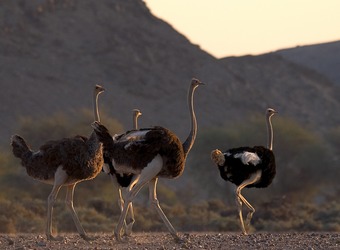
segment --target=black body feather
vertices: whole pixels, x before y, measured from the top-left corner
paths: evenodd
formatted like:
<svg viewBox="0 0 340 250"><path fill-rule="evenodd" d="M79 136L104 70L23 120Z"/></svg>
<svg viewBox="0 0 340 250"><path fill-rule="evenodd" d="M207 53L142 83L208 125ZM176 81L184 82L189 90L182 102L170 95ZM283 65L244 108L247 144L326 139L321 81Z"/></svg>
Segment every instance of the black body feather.
<svg viewBox="0 0 340 250"><path fill-rule="evenodd" d="M257 182L253 184L246 186L248 188L254 187L259 188L263 188L269 186L272 182L275 176L276 172L275 157L272 151L262 146L256 146L252 147L242 147L230 149L228 151L224 152L225 162L223 166L218 166L219 168L220 174L223 179L231 182L238 186L245 180L250 178L250 176L259 170L263 171L262 172L261 179ZM243 164L240 158L235 158L235 154L246 152L244 151L255 153L258 155L261 160L256 166L250 163L247 165Z"/></svg>

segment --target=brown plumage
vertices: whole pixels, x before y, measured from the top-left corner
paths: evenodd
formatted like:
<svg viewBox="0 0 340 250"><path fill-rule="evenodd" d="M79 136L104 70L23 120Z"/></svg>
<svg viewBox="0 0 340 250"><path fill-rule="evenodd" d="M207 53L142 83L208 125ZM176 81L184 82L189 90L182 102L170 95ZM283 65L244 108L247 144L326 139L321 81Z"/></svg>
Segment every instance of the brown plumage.
<svg viewBox="0 0 340 250"><path fill-rule="evenodd" d="M26 169L28 175L37 180L44 182L53 182L57 169L61 167L64 172L68 175L68 179L63 186L82 181L93 179L101 170L103 164L102 151L102 144L97 139L96 135L92 134L90 138L85 141L79 137L68 138L64 138L60 140L50 141L41 146L38 151L35 152L31 150L23 138L18 135L14 135L11 140L11 144L13 149L13 153L16 157L21 159L21 163Z"/></svg>
<svg viewBox="0 0 340 250"><path fill-rule="evenodd" d="M11 141L12 150L15 157L20 158L22 166L26 168L27 174L33 178L42 182L53 185L53 188L48 198L46 235L48 240L59 240L62 238L52 236L52 220L53 206L60 188L66 186L67 190L66 197L66 204L70 211L77 229L81 237L86 240L90 240L81 225L73 206L73 197L74 189L77 183L95 178L101 170L104 162L103 157L103 146L94 132L88 139L83 136L77 136L70 138L65 138L58 140L50 141L41 146L38 151L32 151L24 139L18 135L12 136ZM95 88L95 97L97 97L104 89Z"/></svg>
<svg viewBox="0 0 340 250"><path fill-rule="evenodd" d="M188 100L191 122L191 130L186 141L182 144L177 136L169 130L162 127L155 127L129 131L122 135L112 138L109 132L104 126L97 122L93 123L92 125L100 141L103 142L104 149L107 153L117 174L134 174L132 181L128 188L128 192L125 198L124 206L115 231L115 236L118 241L122 241L121 234L125 219L130 205L138 193L145 184L149 184L149 195L151 203L155 208L170 232L175 239L179 240L177 233L163 212L159 204L156 193L156 186L159 177L168 178L175 178L181 175L184 169L186 158L195 140L197 132L197 124L193 106L193 96L195 89L203 83L196 79L192 79L188 93Z"/></svg>

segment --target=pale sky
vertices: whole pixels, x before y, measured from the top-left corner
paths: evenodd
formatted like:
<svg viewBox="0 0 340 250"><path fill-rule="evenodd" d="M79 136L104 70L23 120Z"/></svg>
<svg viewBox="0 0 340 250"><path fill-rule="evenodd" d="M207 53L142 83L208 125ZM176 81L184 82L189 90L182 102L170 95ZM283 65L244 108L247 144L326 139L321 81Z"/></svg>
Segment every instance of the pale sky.
<svg viewBox="0 0 340 250"><path fill-rule="evenodd" d="M235 56L250 54L256 55L281 49L340 40L340 0L144 0L152 14L172 25L177 31L187 37L193 44L197 44L204 50L216 57Z"/></svg>

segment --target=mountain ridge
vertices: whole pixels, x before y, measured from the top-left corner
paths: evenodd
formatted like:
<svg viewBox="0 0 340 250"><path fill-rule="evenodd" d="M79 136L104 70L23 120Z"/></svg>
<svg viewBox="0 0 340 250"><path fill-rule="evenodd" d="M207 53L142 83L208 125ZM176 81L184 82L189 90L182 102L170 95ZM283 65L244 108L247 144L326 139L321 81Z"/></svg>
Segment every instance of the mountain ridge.
<svg viewBox="0 0 340 250"><path fill-rule="evenodd" d="M309 45L300 46L293 48L282 49L275 52L288 60L307 67L327 76L331 81L337 84L340 84L340 47L340 41L333 41L319 44Z"/></svg>
<svg viewBox="0 0 340 250"><path fill-rule="evenodd" d="M246 57L217 59L190 42L186 37L174 30L172 26L153 16L143 1L122 0L93 2L89 0L77 1L72 0L50 1L45 0L19 1L6 0L1 3L0 14L5 17L0 23L0 39L1 87L5 90L0 93L2 119L0 134L0 144L8 144L10 135L16 132L18 118L24 116L40 117L59 112L67 113L84 108L92 109L92 89L95 84L102 84L108 90L101 96L100 106L123 124L126 129L131 128L131 110L136 107L142 110L141 126L159 125L167 127L184 139L189 131L190 124L186 96L191 77L196 77L207 84L195 92L195 107L199 128L215 126L225 126L229 120L242 120L253 113L261 113L269 106L274 107L280 111L281 115L289 117L314 128L326 129L339 123L339 119L331 114L331 107L338 109L340 105L336 93L337 87L331 82L320 74L288 61L282 57L276 57L272 54Z"/></svg>

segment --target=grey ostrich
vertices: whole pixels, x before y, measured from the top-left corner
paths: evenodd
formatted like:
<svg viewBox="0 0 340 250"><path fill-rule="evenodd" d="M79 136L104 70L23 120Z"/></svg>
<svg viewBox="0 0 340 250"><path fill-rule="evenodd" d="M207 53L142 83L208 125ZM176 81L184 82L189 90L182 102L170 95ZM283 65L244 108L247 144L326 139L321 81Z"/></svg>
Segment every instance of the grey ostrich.
<svg viewBox="0 0 340 250"><path fill-rule="evenodd" d="M32 151L24 139L18 135L13 135L11 139L11 145L14 156L21 159L22 166L25 167L28 175L33 178L44 183L53 185L52 190L48 197L47 208L47 224L45 232L48 240L62 240L60 236L54 237L52 233L52 222L53 206L56 200L60 188L64 186L67 188L66 197L66 204L69 209L78 232L81 237L86 240L92 240L87 236L85 231L81 225L73 205L73 200L74 190L77 183L95 178L100 172L104 163L103 158L103 148L102 144L98 139L95 133L92 132L91 136L88 138L81 136L77 136L69 138L64 138L59 140L49 141L41 146L38 151ZM95 116L97 109L97 101L98 95L104 91L101 87L96 86L94 93Z"/></svg>
<svg viewBox="0 0 340 250"><path fill-rule="evenodd" d="M218 149L211 151L211 159L218 167L222 178L233 183L237 186L235 192L238 211L241 228L244 235L247 235L247 229L249 228L251 219L255 211L254 207L247 201L241 193L243 188L250 188L254 187L259 188L264 188L270 185L276 174L276 167L274 155L272 151L273 145L273 131L271 121L271 117L277 112L273 109L269 108L266 111L266 121L268 136L268 141L267 148L262 146L246 147L233 148L228 150L223 153ZM246 223L244 223L242 212L242 204L244 204L248 207L249 211L247 216Z"/></svg>
<svg viewBox="0 0 340 250"><path fill-rule="evenodd" d="M115 236L118 241L122 241L122 229L130 204L144 185L149 184L149 195L150 203L153 205L169 231L176 241L180 239L176 231L162 210L157 199L156 189L158 178L175 178L179 176L183 173L187 156L194 143L197 132L197 124L193 106L193 98L195 89L203 83L196 79L192 79L188 93L188 103L191 121L191 130L188 137L183 144L175 134L166 128L160 127L147 128L130 131L116 138L112 138L109 132L104 126L97 122L91 124L104 146L104 150L108 152L116 173L129 174L134 174L126 196L123 209L115 230Z"/></svg>

